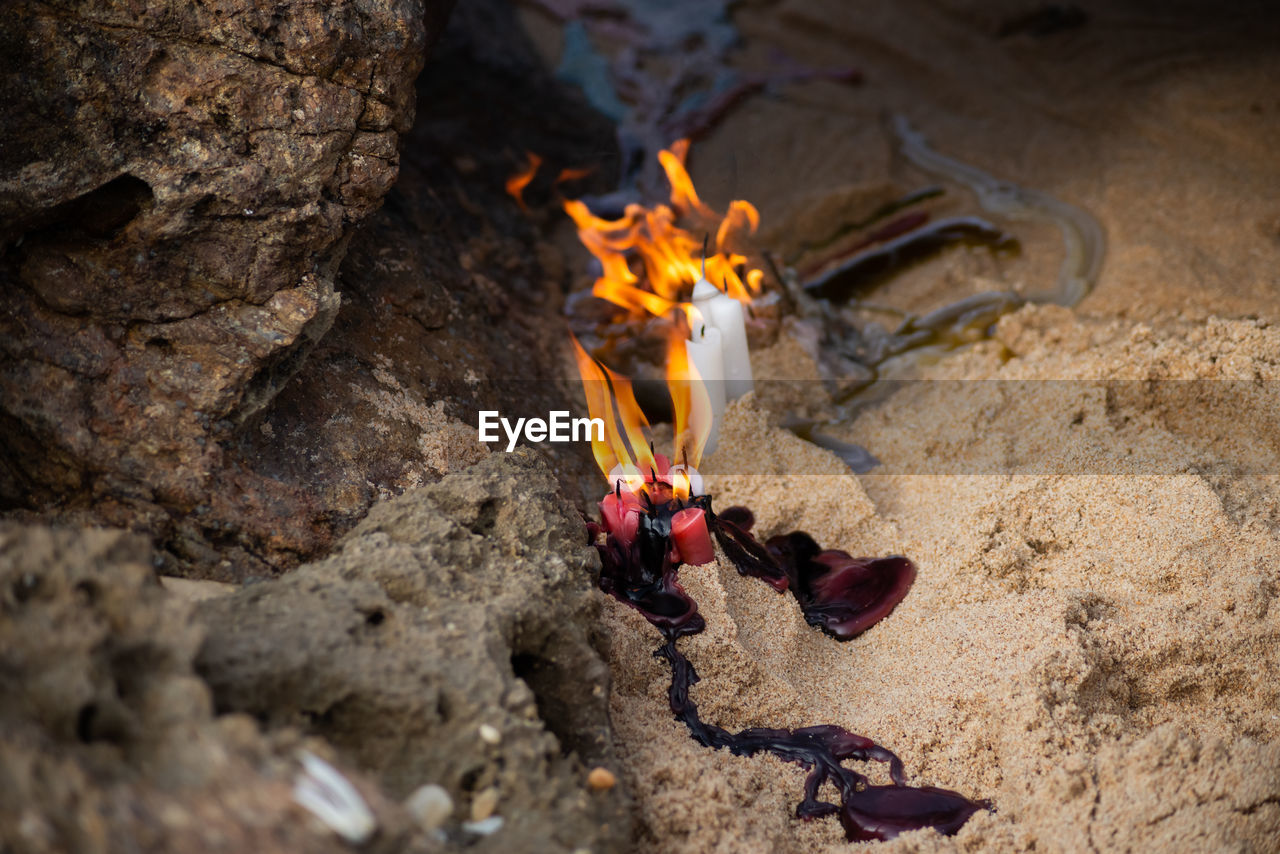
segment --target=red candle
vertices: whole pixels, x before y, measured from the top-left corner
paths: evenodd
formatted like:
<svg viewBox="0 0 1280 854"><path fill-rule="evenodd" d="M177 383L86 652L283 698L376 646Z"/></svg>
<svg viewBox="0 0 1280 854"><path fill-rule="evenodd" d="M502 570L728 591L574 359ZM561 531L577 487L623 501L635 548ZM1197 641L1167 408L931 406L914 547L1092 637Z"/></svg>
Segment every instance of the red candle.
<svg viewBox="0 0 1280 854"><path fill-rule="evenodd" d="M648 484L653 484L655 479L654 474L660 480L666 479L670 469L670 459L661 453L654 453L654 464L651 471L644 472L645 482Z"/></svg>
<svg viewBox="0 0 1280 854"><path fill-rule="evenodd" d="M683 562L690 565L699 565L711 562L714 558L714 552L704 512L701 508L691 507L679 511L672 516L672 538Z"/></svg>
<svg viewBox="0 0 1280 854"><path fill-rule="evenodd" d="M606 531L614 535L625 546L629 547L634 541L638 531L640 520L640 501L634 494L624 489L606 496L600 503L602 521Z"/></svg>

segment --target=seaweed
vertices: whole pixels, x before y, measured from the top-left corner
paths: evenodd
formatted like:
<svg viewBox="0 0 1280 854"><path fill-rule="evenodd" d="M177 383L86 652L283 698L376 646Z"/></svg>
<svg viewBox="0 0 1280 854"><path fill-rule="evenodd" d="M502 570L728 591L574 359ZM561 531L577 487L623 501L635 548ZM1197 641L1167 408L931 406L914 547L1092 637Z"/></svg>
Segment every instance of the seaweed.
<svg viewBox="0 0 1280 854"><path fill-rule="evenodd" d="M907 557L855 558L843 551L822 549L808 534L796 531L760 542L751 534L755 516L746 507L730 507L718 515L713 514L709 495L661 503L646 502L636 536L618 537L604 524L588 523L589 538L601 556L600 589L639 611L662 634L664 642L653 654L670 666L669 707L699 744L747 757L764 751L809 770L795 816L805 820L837 815L849 841L889 840L904 832L930 827L944 834L955 834L974 813L991 806L947 789L906 785L903 763L895 754L872 740L831 724L794 729L750 728L734 733L701 719L690 689L700 680L694 666L677 647L679 638L701 632L706 626L694 600L680 587L678 553L671 541L671 516L690 506L701 508L719 545L741 574L761 579L781 593L790 589L808 622L840 640L850 640L882 619L905 597L915 577L915 566ZM888 763L891 784L873 785L867 776L841 764L846 760ZM818 799L820 790L828 782L839 792L839 805Z"/></svg>
<svg viewBox="0 0 1280 854"><path fill-rule="evenodd" d="M784 422L782 426L800 438L834 453L856 474L864 474L870 472L881 464L880 460L861 445L840 440L819 431L817 421L793 418Z"/></svg>
<svg viewBox="0 0 1280 854"><path fill-rule="evenodd" d="M977 216L948 217L926 224L927 214L916 211L890 223L859 244L856 254L805 282L804 289L815 297L826 299L846 299L949 245L960 242L983 245L999 250L1009 250L1018 247L1017 238L990 222Z"/></svg>
<svg viewBox="0 0 1280 854"><path fill-rule="evenodd" d="M891 116L888 127L897 139L899 152L916 167L937 178L958 182L973 192L983 210L1012 221L1053 223L1058 227L1063 237L1064 255L1054 289L1049 292L1026 296L1028 302L1053 302L1072 307L1091 291L1101 270L1106 251L1105 233L1097 219L1083 209L1062 201L1043 192L1001 180L973 166L942 154L929 147L923 136L901 116Z"/></svg>
<svg viewBox="0 0 1280 854"><path fill-rule="evenodd" d="M867 228L916 204L943 196L945 191L941 186L934 185L921 188L880 205L868 215L857 220L839 225L833 232L821 238L802 242L798 250L799 254L825 250L851 234ZM858 247L868 245L875 240L864 240Z"/></svg>

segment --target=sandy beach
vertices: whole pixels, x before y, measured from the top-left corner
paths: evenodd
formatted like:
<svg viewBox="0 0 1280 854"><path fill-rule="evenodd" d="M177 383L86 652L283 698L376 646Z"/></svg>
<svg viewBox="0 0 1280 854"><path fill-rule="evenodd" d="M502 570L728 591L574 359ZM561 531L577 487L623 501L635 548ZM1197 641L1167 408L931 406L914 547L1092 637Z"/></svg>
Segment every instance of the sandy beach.
<svg viewBox="0 0 1280 854"><path fill-rule="evenodd" d="M693 691L705 719L729 728L837 723L897 751L915 785L938 785L992 801L996 811L976 816L953 839L918 831L888 843L849 847L837 822L794 820L804 773L773 758L740 758L699 748L666 710L666 669L646 653L658 644L650 626L616 602L605 609L615 683L611 709L644 844L676 851L1270 851L1280 844L1280 663L1277 658L1280 521L1275 395L1280 366L1276 273L1277 112L1260 79L1276 70L1276 56L1242 48L1245 16L1224 15L1194 39L1172 13L1158 33L1134 6L1089 6L1090 24L1067 36L979 44L993 10L962 4L913 3L855 13L800 0L743 11L743 30L833 63L849 57L836 46L851 38L869 84L853 91L824 83L751 104L695 149L691 173L712 198L746 197L760 204L765 239L784 254L842 210L920 182L883 129L884 111L908 110L939 148L1000 176L1050 191L1093 212L1108 233L1108 256L1096 290L1074 309L1029 306L1001 319L991 339L909 368L913 383L827 432L870 449L883 466L856 477L833 456L774 426L819 373L792 341L753 355L761 392L732 411L719 450L704 466L717 506L750 505L762 537L801 528L825 546L871 556L905 553L920 567L914 589L889 618L852 642L839 644L806 625L794 602L721 562L681 573L709 625L686 649L703 679ZM916 312L996 286L1028 291L1053 278L1061 237L1051 230L1023 232L1024 252L1012 261L960 249L908 270L875 293L874 300Z"/></svg>
<svg viewBox="0 0 1280 854"><path fill-rule="evenodd" d="M889 403L850 428L895 474L854 476L832 455L768 425L767 415L745 401L730 413L723 444L706 469L743 472L772 460L776 471L708 477L718 504L749 503L763 536L801 527L826 545L869 555L903 553L918 561L919 575L910 595L886 620L853 642L838 644L805 623L794 602L724 564L684 570L682 577L710 626L686 647L703 680L693 691L706 719L730 728L836 723L888 746L902 757L915 785L939 785L993 801L996 813L978 815L952 840L922 831L871 847L877 850L1266 850L1278 833L1275 793L1280 786L1276 670L1276 478L1224 478L1203 474L912 474L924 459L953 463L965 454L965 441L942 447L900 425L937 423L926 402ZM739 758L697 747L665 710L666 670L644 653L656 644L653 630L629 610L613 602L607 610L615 677L612 715L646 838L678 851L849 850L837 823L791 819L804 772L772 758ZM1105 420L1099 376L1196 373L1214 352L1232 351L1232 376L1272 375L1280 335L1253 322L1216 322L1199 342L1115 325L1092 329L1057 310L1028 309L1001 322L995 341L939 366L938 373L970 378L1078 378L1056 414L990 407L983 384L974 382L968 406L945 414L976 434L1033 432L1040 451L1077 448L1075 413ZM1179 449L1157 408L1136 403L1110 413L1132 443ZM1049 335L1089 341L1088 355L1069 363L1043 343ZM1026 355L996 358L1005 342L1015 342ZM1111 447L1122 440L1115 428L1096 425Z"/></svg>

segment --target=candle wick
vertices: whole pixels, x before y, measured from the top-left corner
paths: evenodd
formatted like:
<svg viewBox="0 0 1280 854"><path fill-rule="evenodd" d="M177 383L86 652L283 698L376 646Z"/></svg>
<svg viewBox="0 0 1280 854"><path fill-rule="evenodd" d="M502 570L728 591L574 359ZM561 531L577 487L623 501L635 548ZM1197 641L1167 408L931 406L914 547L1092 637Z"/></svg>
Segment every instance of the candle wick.
<svg viewBox="0 0 1280 854"><path fill-rule="evenodd" d="M704 323L700 328L700 337L705 337L706 329L706 327Z"/></svg>
<svg viewBox="0 0 1280 854"><path fill-rule="evenodd" d="M702 250L701 269L701 276L704 280L706 277L705 269L706 265L706 258L708 249L709 233L704 233L704 238Z"/></svg>

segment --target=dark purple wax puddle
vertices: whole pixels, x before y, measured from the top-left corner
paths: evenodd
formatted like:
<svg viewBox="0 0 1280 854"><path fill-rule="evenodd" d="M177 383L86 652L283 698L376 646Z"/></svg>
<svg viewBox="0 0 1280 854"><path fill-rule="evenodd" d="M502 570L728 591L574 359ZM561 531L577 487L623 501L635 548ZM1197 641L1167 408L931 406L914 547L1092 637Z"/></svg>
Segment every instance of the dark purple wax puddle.
<svg viewBox="0 0 1280 854"><path fill-rule="evenodd" d="M843 551L822 549L807 533L793 532L760 542L750 533L755 519L749 509L737 506L713 515L709 496L699 496L686 502L646 507L636 539L626 546L604 526L588 522L589 534L602 559L601 589L639 611L661 632L666 642L653 654L667 662L673 675L668 697L672 712L699 744L747 757L764 751L809 770L795 816L807 820L837 814L849 841L889 840L906 831L929 828L950 836L976 812L990 807L948 789L906 786L902 762L892 752L869 739L830 724L797 729L749 728L735 734L701 719L689 690L700 680L693 665L677 648L678 638L703 631L705 623L693 601L678 584L678 554L671 541L671 516L685 505L704 509L712 534L741 574L761 579L781 593L790 589L807 621L838 640L850 640L883 618L905 597L915 577L915 565L905 557L855 558ZM888 762L891 785L873 785L867 776L842 765L844 760ZM841 799L838 805L818 799L822 785L833 784Z"/></svg>

